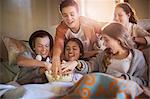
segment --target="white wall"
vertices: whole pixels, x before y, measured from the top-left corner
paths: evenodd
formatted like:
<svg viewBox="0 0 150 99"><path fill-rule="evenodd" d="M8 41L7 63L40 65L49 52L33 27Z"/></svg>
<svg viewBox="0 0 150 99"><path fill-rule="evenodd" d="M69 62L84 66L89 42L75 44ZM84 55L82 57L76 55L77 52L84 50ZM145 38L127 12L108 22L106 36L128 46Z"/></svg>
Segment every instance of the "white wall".
<svg viewBox="0 0 150 99"><path fill-rule="evenodd" d="M23 40L28 40L31 34L32 33L37 30L41 29L46 30L49 32L50 32L50 27L59 23L61 18L60 17L58 9L59 1L61 0L0 0L0 19L2 15L2 21L1 19L0 22L2 25L0 24L0 30L1 32L0 36L3 35L11 37L16 39ZM2 52L3 48L0 47L0 52ZM0 43L1 45L1 40Z"/></svg>
<svg viewBox="0 0 150 99"><path fill-rule="evenodd" d="M32 32L39 29L48 30L49 27L53 25L58 23L60 18L59 16L58 9L58 8L53 7L57 4L58 0L3 0L3 34L9 36L10 36L17 39L28 40L29 37Z"/></svg>

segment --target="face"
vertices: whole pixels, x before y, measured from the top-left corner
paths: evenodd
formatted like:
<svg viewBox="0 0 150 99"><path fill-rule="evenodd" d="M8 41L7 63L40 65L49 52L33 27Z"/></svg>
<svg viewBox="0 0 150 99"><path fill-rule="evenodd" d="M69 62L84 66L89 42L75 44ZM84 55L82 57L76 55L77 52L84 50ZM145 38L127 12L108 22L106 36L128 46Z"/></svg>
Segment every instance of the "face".
<svg viewBox="0 0 150 99"><path fill-rule="evenodd" d="M105 44L106 48L110 48L112 50L113 54L117 53L119 50L119 49L121 46L118 40L112 38L106 35L103 35L104 42L104 46Z"/></svg>
<svg viewBox="0 0 150 99"><path fill-rule="evenodd" d="M65 51L65 56L66 60L71 61L78 60L81 54L80 55L80 50L79 46L76 42L70 41L69 41L66 46Z"/></svg>
<svg viewBox="0 0 150 99"><path fill-rule="evenodd" d="M126 12L122 9L124 8L118 7L115 8L114 17L114 21L118 22L124 25L127 23L125 22L129 22L129 15L125 13Z"/></svg>
<svg viewBox="0 0 150 99"><path fill-rule="evenodd" d="M44 58L46 58L48 56L50 47L49 45L50 43L49 37L45 36L47 37L40 38L42 37L37 37L35 40L35 46L34 50L35 48L35 53L40 55Z"/></svg>
<svg viewBox="0 0 150 99"><path fill-rule="evenodd" d="M67 6L69 7L64 7L62 10L62 14L61 12L62 16L62 17L65 23L68 27L72 29L73 28L79 27L79 14L77 10L74 6Z"/></svg>

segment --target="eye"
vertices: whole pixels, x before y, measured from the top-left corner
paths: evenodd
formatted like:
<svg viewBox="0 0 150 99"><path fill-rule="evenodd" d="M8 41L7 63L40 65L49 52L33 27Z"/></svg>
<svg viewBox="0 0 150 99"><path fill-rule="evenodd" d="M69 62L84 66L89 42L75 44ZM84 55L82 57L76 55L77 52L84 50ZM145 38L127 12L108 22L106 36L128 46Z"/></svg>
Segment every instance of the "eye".
<svg viewBox="0 0 150 99"><path fill-rule="evenodd" d="M42 45L38 45L37 47L42 47Z"/></svg>
<svg viewBox="0 0 150 99"><path fill-rule="evenodd" d="M75 16L75 14L73 13L71 13L71 16Z"/></svg>
<svg viewBox="0 0 150 99"><path fill-rule="evenodd" d="M124 16L122 14L118 14L119 18L120 17Z"/></svg>
<svg viewBox="0 0 150 99"><path fill-rule="evenodd" d="M73 50L77 50L77 48L73 48Z"/></svg>
<svg viewBox="0 0 150 99"><path fill-rule="evenodd" d="M62 14L63 17L67 17L69 15L66 14Z"/></svg>
<svg viewBox="0 0 150 99"><path fill-rule="evenodd" d="M48 48L50 46L48 45L44 46Z"/></svg>
<svg viewBox="0 0 150 99"><path fill-rule="evenodd" d="M65 50L68 51L71 49L68 47L66 47Z"/></svg>

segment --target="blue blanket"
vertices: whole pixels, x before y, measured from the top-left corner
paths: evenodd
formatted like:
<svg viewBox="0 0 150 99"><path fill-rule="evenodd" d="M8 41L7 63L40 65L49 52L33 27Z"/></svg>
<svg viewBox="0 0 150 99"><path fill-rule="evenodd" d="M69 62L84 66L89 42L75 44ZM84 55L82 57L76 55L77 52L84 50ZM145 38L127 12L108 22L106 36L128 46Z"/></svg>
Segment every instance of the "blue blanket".
<svg viewBox="0 0 150 99"><path fill-rule="evenodd" d="M73 97L78 99L79 98L85 98L96 99L94 98L105 99L114 98L119 99L130 98L130 99L134 98L142 93L143 91L140 86L136 83L130 80L125 80L118 78L113 77L109 75L101 73L91 73L93 74L88 74L83 77L79 82L74 85L68 94L63 97L64 98L71 99Z"/></svg>

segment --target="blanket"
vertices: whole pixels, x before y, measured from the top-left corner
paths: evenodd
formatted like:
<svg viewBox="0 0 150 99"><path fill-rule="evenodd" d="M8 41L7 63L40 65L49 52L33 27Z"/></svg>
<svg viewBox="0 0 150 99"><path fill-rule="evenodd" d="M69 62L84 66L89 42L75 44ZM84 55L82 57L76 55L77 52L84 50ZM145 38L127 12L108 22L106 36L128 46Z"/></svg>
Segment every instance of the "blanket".
<svg viewBox="0 0 150 99"><path fill-rule="evenodd" d="M3 96L8 97L5 99L15 99L19 96L20 97L16 99L46 99L57 98L55 99L61 98L65 98L69 99L74 98L89 98L93 99L97 98L104 99L110 99L114 98L121 99L128 98L133 99L140 95L143 91L141 87L136 83L133 81L129 80L125 80L111 76L106 74L100 73L92 73L84 76L76 83L75 84L71 82L55 82L43 84L29 84L23 85L19 87L13 86L12 85L0 84L0 90L1 96ZM15 94L15 92L17 93L19 94Z"/></svg>
<svg viewBox="0 0 150 99"><path fill-rule="evenodd" d="M129 80L125 80L118 78L116 78L112 76L106 74L100 73L91 73L93 74L88 74L84 76L81 80L74 85L68 94L62 97L62 98L71 99L73 97L78 99L81 98L86 98L93 99L97 98L102 99L111 99L113 98L118 99L123 99L128 98L133 99L138 96L143 92L142 88L136 83L133 81Z"/></svg>
<svg viewBox="0 0 150 99"><path fill-rule="evenodd" d="M53 83L37 84L28 84L20 86L8 85L4 84L0 84L0 99L49 99L53 98L67 94L68 93L66 93L69 88L70 90L70 87L72 87L74 83L70 82L51 82Z"/></svg>

